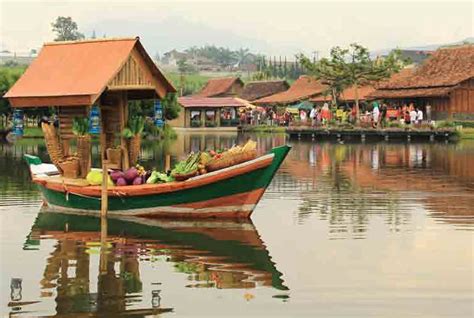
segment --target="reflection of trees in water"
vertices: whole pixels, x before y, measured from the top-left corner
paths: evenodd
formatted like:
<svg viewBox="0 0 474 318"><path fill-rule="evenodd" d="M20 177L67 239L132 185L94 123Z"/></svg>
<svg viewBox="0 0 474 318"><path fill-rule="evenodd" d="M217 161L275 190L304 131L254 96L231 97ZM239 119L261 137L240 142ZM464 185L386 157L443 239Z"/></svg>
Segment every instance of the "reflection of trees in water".
<svg viewBox="0 0 474 318"><path fill-rule="evenodd" d="M384 160L383 152L384 148L380 148L376 145L362 148L358 145L311 144L303 146L304 152L301 148L294 154L290 154L290 161L294 160L296 164L291 164L285 172L289 173L296 172L301 178L283 181L292 183L284 185L285 188L292 188L299 193L302 200L298 208L298 220L302 223L308 218L316 214L322 220L328 221L330 227L329 232L335 237L340 237L344 234L349 234L356 238L363 238L368 230L371 217L382 216L385 224L389 225L391 231L400 231L402 224L407 222L410 215L401 209L400 196L395 192L360 186L356 174L351 173L357 170L363 165L367 165L371 169L378 170L382 165L380 160ZM304 169L308 169L307 174L311 179L304 179ZM296 170L302 170L299 174Z"/></svg>
<svg viewBox="0 0 474 318"><path fill-rule="evenodd" d="M0 143L0 207L4 203L9 205L26 204L30 203L32 201L36 202L39 197L36 185L31 182L29 170L26 164L23 160L23 153L39 154L43 158L47 156L44 144L37 141L33 142L25 142L21 141L14 144Z"/></svg>

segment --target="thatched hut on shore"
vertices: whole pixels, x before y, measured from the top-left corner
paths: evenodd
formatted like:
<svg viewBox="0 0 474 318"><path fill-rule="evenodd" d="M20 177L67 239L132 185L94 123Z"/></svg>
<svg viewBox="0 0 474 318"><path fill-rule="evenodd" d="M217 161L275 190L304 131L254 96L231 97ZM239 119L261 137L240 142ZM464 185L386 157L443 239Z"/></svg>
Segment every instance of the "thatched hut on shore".
<svg viewBox="0 0 474 318"><path fill-rule="evenodd" d="M304 101L316 96L320 95L327 91L328 87L312 77L306 75L302 75L294 82L288 90L275 94L262 98L253 101L254 104L258 105L271 106L275 106L279 105L284 106Z"/></svg>
<svg viewBox="0 0 474 318"><path fill-rule="evenodd" d="M217 78L209 79L207 83L199 93L195 94L200 97L233 97L237 96L241 94L244 88L244 83L240 78L236 77L227 77L223 78Z"/></svg>
<svg viewBox="0 0 474 318"><path fill-rule="evenodd" d="M377 90L369 96L373 98L382 98L396 104L408 103L412 102L417 106L423 108L429 104L432 108L433 119L444 119L449 118L457 120L474 120L474 45L464 45L464 46L445 48L440 49L435 52L421 65L405 76L394 75L389 81L380 84Z"/></svg>
<svg viewBox="0 0 474 318"><path fill-rule="evenodd" d="M270 80L268 81L258 81L248 82L245 86L243 91L240 95L240 98L250 101L253 101L272 95L288 90L289 86L286 80Z"/></svg>

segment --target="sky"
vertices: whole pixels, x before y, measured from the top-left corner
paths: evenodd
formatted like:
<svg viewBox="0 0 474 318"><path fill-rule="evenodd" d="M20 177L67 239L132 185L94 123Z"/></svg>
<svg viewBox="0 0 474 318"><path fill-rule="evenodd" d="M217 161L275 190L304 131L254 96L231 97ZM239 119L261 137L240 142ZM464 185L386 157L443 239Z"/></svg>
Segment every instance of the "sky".
<svg viewBox="0 0 474 318"><path fill-rule="evenodd" d="M307 1L269 1L263 0L247 1L195 1L95 0L52 1L48 0L0 0L0 48L18 52L26 52L54 39L51 24L57 16L70 16L78 23L80 31L90 38L94 29L97 37L120 37L139 36L151 55L161 54L174 48L181 50L194 45L214 44L235 49L242 47L261 54L291 57L298 53L313 54L317 52L318 56L326 56L333 45L346 46L356 41L374 51L399 47L408 47L456 42L474 36L474 1L457 2L453 1L437 2L421 0L415 1Z"/></svg>

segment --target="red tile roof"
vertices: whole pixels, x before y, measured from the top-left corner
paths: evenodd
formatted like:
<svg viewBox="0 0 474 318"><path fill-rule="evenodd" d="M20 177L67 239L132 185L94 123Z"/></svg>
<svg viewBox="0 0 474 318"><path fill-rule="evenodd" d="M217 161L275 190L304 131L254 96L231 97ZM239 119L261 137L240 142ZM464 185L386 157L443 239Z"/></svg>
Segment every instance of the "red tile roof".
<svg viewBox="0 0 474 318"><path fill-rule="evenodd" d="M209 79L206 85L197 95L203 97L212 97L224 94L231 93L230 90L234 84L234 83L239 82L243 87L243 82L237 77L230 77L226 78L221 78Z"/></svg>
<svg viewBox="0 0 474 318"><path fill-rule="evenodd" d="M438 50L420 66L412 70L411 74L404 76L393 76L390 80L380 84L377 91L373 92L373 96L384 97L412 97L435 96L444 96L457 85L466 80L474 77L474 45L464 45L464 46L444 48ZM399 92L388 92L394 90Z"/></svg>
<svg viewBox="0 0 474 318"><path fill-rule="evenodd" d="M304 75L299 77L287 91L282 92L259 99L252 103L259 104L288 104L307 99L315 96L322 93L328 89L328 87L315 79L309 76Z"/></svg>
<svg viewBox="0 0 474 318"><path fill-rule="evenodd" d="M125 63L134 48L138 50L154 76L171 92L175 91L174 87L170 84L149 57L138 38L135 38L56 42L45 44L39 54L22 76L4 96L15 106L15 102L19 100L30 100L32 104L27 106L65 106L78 100L82 102L86 101L92 105ZM48 98L49 101L57 101L58 104L41 105L41 99Z"/></svg>
<svg viewBox="0 0 474 318"><path fill-rule="evenodd" d="M367 100L369 95L375 91L375 88L371 86L363 86L358 88L358 93L359 99L360 101ZM348 102L355 101L355 91L354 87L351 87L347 88L341 93L340 98L341 101L346 101ZM329 101L333 100L331 95L320 95L310 99L311 102L322 102Z"/></svg>
<svg viewBox="0 0 474 318"><path fill-rule="evenodd" d="M191 96L189 97L182 97L178 98L178 102L185 108L194 107L200 108L217 107L244 107L247 105L236 98L230 97L209 97Z"/></svg>

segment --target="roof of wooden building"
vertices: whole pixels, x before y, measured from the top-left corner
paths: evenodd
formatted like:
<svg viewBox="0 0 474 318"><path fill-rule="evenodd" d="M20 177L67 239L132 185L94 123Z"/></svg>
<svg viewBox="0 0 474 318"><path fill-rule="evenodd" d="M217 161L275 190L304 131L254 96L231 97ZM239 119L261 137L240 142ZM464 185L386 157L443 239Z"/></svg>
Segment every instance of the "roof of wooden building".
<svg viewBox="0 0 474 318"><path fill-rule="evenodd" d="M358 100L363 101L371 98L368 96L375 91L374 87L370 85L366 85L368 86L362 86L358 88ZM354 86L344 89L340 96L339 100L341 101L350 102L355 101L355 96L356 94ZM332 96L329 94L327 95L320 95L310 99L311 102L327 102L332 100Z"/></svg>
<svg viewBox="0 0 474 318"><path fill-rule="evenodd" d="M225 78L217 78L209 79L207 83L203 89L196 95L203 97L212 97L229 93L232 87L235 83L239 83L242 87L244 85L241 79L237 77L229 77Z"/></svg>
<svg viewBox="0 0 474 318"><path fill-rule="evenodd" d="M411 74L399 75L395 75L389 80L380 84L377 90L370 96L377 97L384 97L388 98L395 97L413 97L436 96L445 96L460 83L466 80L474 77L474 45L465 45L456 47L444 48L438 50L420 66L412 70Z"/></svg>
<svg viewBox="0 0 474 318"><path fill-rule="evenodd" d="M204 108L237 107L244 107L248 104L238 98L230 97L211 97L191 96L186 97L182 97L178 98L178 102L185 108Z"/></svg>
<svg viewBox="0 0 474 318"><path fill-rule="evenodd" d="M288 104L303 100L308 99L317 95L321 94L328 89L328 87L312 77L306 75L302 75L294 82L288 90L275 94L253 101L253 103L258 104Z"/></svg>
<svg viewBox="0 0 474 318"><path fill-rule="evenodd" d="M250 82L246 84L243 91L240 95L241 98L249 101L253 101L265 97L281 92L285 91L289 88L289 84L284 80L274 80L272 81L258 81Z"/></svg>
<svg viewBox="0 0 474 318"><path fill-rule="evenodd" d="M62 106L81 105L91 105L98 99L103 92L114 85L113 89L153 91L161 98L168 92L175 92L175 89L156 66L140 42L138 37L134 38L106 39L79 41L71 41L46 43L39 54L22 76L5 95L14 107ZM121 78L125 67L133 74L134 82L132 83L126 78Z"/></svg>

